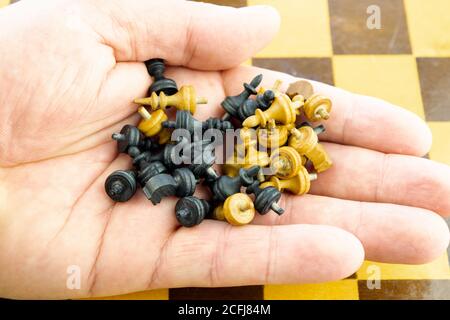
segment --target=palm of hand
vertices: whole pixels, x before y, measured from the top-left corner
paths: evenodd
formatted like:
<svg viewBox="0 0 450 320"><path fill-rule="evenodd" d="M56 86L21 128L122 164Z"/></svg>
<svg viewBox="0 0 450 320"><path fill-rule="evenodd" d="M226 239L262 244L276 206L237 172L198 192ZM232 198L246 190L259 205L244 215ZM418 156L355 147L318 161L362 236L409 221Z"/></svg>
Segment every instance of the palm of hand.
<svg viewBox="0 0 450 320"><path fill-rule="evenodd" d="M448 244L448 231L439 217L420 207L448 214L450 203L443 201L420 204L432 191L445 196L450 186L439 178L434 164L426 164L433 175L427 178L422 188L402 198L389 199L386 191L375 191L375 199L370 199L374 187L355 195L356 184L378 180L367 172L367 166L379 153L368 149L382 149L381 130L374 133L375 138L346 136L342 128L348 121L348 112L336 116L325 137L328 141L363 146L367 149L328 144L337 165L311 191L316 194L299 199L285 197L286 217L260 216L255 223L261 225L235 229L215 221L207 221L193 229L178 228L173 212L174 199L166 200L154 208L140 192L127 204L113 204L104 193L103 182L111 171L130 166L127 157L117 156L115 143L110 140L111 133L118 130L123 124L136 122L135 107L131 102L136 97L145 95L150 79L141 61L164 54L147 40L140 51L136 47L145 36L133 38L133 32L144 34L157 44L163 41L141 24L126 24L126 15L141 15L140 9L150 10L137 1L134 10L119 18L111 2L91 1L79 6L67 6L64 15L55 15L54 2L48 2L30 25L21 23L21 18L27 11L34 12L32 5L27 3L7 9L16 20L14 31L0 39L10 44L2 65L9 68L0 79L2 110L1 127L6 129L1 140L2 192L7 204L0 210L0 292L10 296L51 296L58 297L115 294L152 288L194 285L228 285L329 280L345 276L354 271L363 257L361 241L368 257L383 261L422 262L434 258ZM271 31L233 58L218 55L205 64L205 48L200 41L206 41L208 32L191 26L180 47L184 53L171 53L168 57L169 63L189 66L168 69L168 74L179 83L192 83L199 93L208 97L209 105L197 108L199 118L220 114L219 103L227 93L237 93L241 83L259 71L241 67L221 71L248 57L271 37ZM374 116L364 123L351 125L354 130L369 130L371 124L387 115L404 116L412 129L393 122L391 131L399 134L383 151L419 155L426 147L427 141L418 141L417 147L410 147L406 138L422 139L424 128L414 117L400 110L394 109ZM330 181L341 179L349 167L342 164L355 155L362 163L362 169L356 169L357 181L330 185ZM82 279L81 290L70 291L66 288L67 268L72 265L80 266ZM319 89L335 97L337 106L347 104L350 94L316 83ZM22 47L16 40L23 37L33 26L36 35ZM279 77L290 80L288 76L265 71L266 86ZM423 159L400 159L415 171ZM374 211L391 217L380 222L372 222ZM378 248L380 242L398 241L394 248ZM163 44L180 43L180 36L174 35ZM195 11L222 10L190 4L196 7ZM270 11L261 9L267 19L276 20ZM359 239L342 230L320 224L337 226L354 233ZM399 204L369 204L358 201L373 201ZM187 27L181 22L173 28L183 31ZM239 41L232 40L229 47L238 49ZM301 204L303 212L294 211L295 204ZM227 23L215 21L216 29ZM223 21L232 12L223 11ZM112 22L105 12L116 18ZM206 66L207 71L194 70ZM448 168L441 168L448 177ZM178 4L180 13L185 5ZM6 23L6 13L0 17ZM115 2L120 7L124 1ZM366 100L373 104L382 102ZM297 223L319 224L314 226Z"/></svg>

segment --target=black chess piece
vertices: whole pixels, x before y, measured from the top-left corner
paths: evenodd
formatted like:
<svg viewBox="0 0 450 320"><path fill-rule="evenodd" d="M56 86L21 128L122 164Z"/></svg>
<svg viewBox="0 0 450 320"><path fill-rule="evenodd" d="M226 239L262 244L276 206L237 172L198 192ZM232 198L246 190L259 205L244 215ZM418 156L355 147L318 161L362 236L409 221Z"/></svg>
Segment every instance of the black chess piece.
<svg viewBox="0 0 450 320"><path fill-rule="evenodd" d="M272 90L267 90L262 94L258 94L256 97L256 101L258 105L258 108L264 111L268 109L271 105L272 104L274 99L275 99L275 92Z"/></svg>
<svg viewBox="0 0 450 320"><path fill-rule="evenodd" d="M143 191L146 196L153 204L159 204L164 197L172 196L176 195L178 185L174 178L169 174L165 173L161 173L154 176L149 179L143 188Z"/></svg>
<svg viewBox="0 0 450 320"><path fill-rule="evenodd" d="M254 78L253 78L250 84L244 83L244 91L239 94L235 96L230 96L226 97L224 101L222 101L221 106L224 108L228 115L238 118L238 109L252 94L254 95L258 94L256 89L261 82L263 77L261 73Z"/></svg>
<svg viewBox="0 0 450 320"><path fill-rule="evenodd" d="M232 195L240 192L241 187L246 187L252 184L255 180L255 178L261 168L258 166L254 166L247 169L241 168L239 171L239 175L235 177L231 177L223 175L218 178L212 185L213 200L217 202L221 202L225 201L228 197Z"/></svg>
<svg viewBox="0 0 450 320"><path fill-rule="evenodd" d="M259 213L263 215L267 213L271 209L279 215L284 214L284 209L277 204L281 197L281 192L276 189L277 188L271 187L267 187L262 189L259 187L260 183L259 181L255 181L246 188L246 193L251 194L251 193L255 195L255 200L254 202L255 208Z"/></svg>
<svg viewBox="0 0 450 320"><path fill-rule="evenodd" d="M162 123L163 127L167 128L178 129L185 129L189 131L191 135L197 132L201 134L204 130L211 129L217 129L223 131L229 129L233 129L233 125L229 121L225 121L217 118L210 118L203 122L198 120L193 117L189 111L179 110L176 113L176 117L175 121L166 121Z"/></svg>
<svg viewBox="0 0 450 320"><path fill-rule="evenodd" d="M143 191L147 198L154 204L159 203L162 199L162 198L176 194L178 184L172 176L167 173L167 169L162 162L158 161L150 162L150 152L142 152L136 147L131 147L128 152L133 159L133 164L138 170L137 179L142 187Z"/></svg>
<svg viewBox="0 0 450 320"><path fill-rule="evenodd" d="M197 185L197 181L192 171L187 168L179 168L172 171L172 175L175 180L177 185L176 196L180 197L180 198L193 195L195 191Z"/></svg>
<svg viewBox="0 0 450 320"><path fill-rule="evenodd" d="M255 114L256 109L258 108L258 104L255 100L249 99L247 99L238 109L238 116L237 116L241 122L245 120L247 118Z"/></svg>
<svg viewBox="0 0 450 320"><path fill-rule="evenodd" d="M177 85L175 81L164 76L165 69L165 65L163 59L151 59L145 62L149 75L153 77L153 82L148 91L150 96L154 91L157 95L162 92L167 95L172 95L177 93L178 91Z"/></svg>
<svg viewBox="0 0 450 320"><path fill-rule="evenodd" d="M175 152L175 145L173 144L166 144L160 151L151 155L150 159L153 163L155 161L159 161L161 162L166 166L168 170L171 170L180 165L176 164L174 160L176 155Z"/></svg>
<svg viewBox="0 0 450 320"><path fill-rule="evenodd" d="M167 169L162 162L158 161L151 161L151 155L149 151L141 152L139 148L135 147L129 147L128 153L133 160L133 166L137 169L138 173L137 175L137 179L141 186L145 186L149 179L156 175L163 173L167 173Z"/></svg>
<svg viewBox="0 0 450 320"><path fill-rule="evenodd" d="M262 94L258 94L255 100L247 99L238 109L238 113L237 117L238 117L240 121L244 121L247 118L255 114L256 109L267 110L273 102L275 95L272 90L267 90Z"/></svg>
<svg viewBox="0 0 450 320"><path fill-rule="evenodd" d="M105 190L109 197L113 200L117 202L125 202L132 198L135 193L137 188L136 177L136 173L132 170L117 170L110 174L107 178L105 182Z"/></svg>
<svg viewBox="0 0 450 320"><path fill-rule="evenodd" d="M179 199L175 207L177 221L183 226L186 227L192 227L201 223L204 219L206 215L210 212L211 208L209 204L206 200L202 199L193 196L190 196Z"/></svg>
<svg viewBox="0 0 450 320"><path fill-rule="evenodd" d="M183 136L177 138L177 143L173 144L165 144L162 149L157 152L153 152L150 157L150 161L161 161L166 166L168 170L172 170L175 168L180 167L184 164L185 158L183 155L183 151L191 145L189 139Z"/></svg>
<svg viewBox="0 0 450 320"><path fill-rule="evenodd" d="M121 153L126 153L130 147L146 147L149 142L151 144L150 140L146 139L144 135L140 131L137 127L130 125L124 125L119 133L113 133L111 138L117 141L118 151Z"/></svg>

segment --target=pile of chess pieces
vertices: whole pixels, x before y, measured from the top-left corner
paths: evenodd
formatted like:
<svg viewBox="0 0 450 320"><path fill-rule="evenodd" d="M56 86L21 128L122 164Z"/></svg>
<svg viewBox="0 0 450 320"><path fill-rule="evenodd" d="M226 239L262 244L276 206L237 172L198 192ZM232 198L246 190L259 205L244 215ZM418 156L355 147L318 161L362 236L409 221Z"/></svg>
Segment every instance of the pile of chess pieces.
<svg viewBox="0 0 450 320"><path fill-rule="evenodd" d="M185 85L179 88L175 81L164 76L165 66L162 59L153 59L146 62L147 70L154 81L149 89L149 97L136 99L141 120L137 126L125 125L120 132L112 134L112 138L117 141L118 152L128 154L132 161L132 168L114 171L105 181L105 191L114 202L125 202L130 200L139 188L155 206L166 197L175 196L179 198L175 206L175 215L181 226L192 227L199 224L206 218L226 221L233 225L246 225L254 219L256 212L263 215L272 210L280 216L285 211L279 204L282 192L288 192L298 195L307 193L313 180L317 179L317 175L331 167L332 161L319 141L318 135L325 130L323 124L313 127L311 123L329 119L332 104L330 99L314 92L312 85L308 81L300 80L290 84L285 93L280 90L281 81L276 81L272 88L266 89L260 86L262 75L258 75L248 83L244 83L244 89L239 95L226 97L221 104L226 114L221 118L210 118L205 121L195 120L194 115L198 105L207 104L207 98L197 96L193 86ZM221 135L238 134L238 142L232 149L232 154L221 165L217 163L216 150L220 146L213 135L204 135L209 129ZM210 199L201 199L194 194L201 183L210 190ZM170 121L165 109L177 108L175 119ZM178 130L183 130L183 134L174 134ZM307 122L298 123L303 117Z"/></svg>

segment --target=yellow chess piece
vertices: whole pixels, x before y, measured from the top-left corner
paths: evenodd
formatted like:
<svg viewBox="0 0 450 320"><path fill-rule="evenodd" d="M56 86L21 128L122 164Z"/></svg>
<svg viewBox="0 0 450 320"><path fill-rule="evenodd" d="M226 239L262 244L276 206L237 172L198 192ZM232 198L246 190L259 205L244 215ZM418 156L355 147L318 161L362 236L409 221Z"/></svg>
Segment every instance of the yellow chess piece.
<svg viewBox="0 0 450 320"><path fill-rule="evenodd" d="M308 126L304 126L298 129L295 128L291 130L291 135L289 139L288 145L292 147L296 150L302 155L306 156L312 163L317 172L322 172L328 169L332 166L332 161L327 153L323 147L318 141L317 135L312 127Z"/></svg>
<svg viewBox="0 0 450 320"><path fill-rule="evenodd" d="M257 165L261 168L267 167L270 162L270 158L267 152L258 150L257 147L258 143L257 139L253 139L252 133L252 129L246 128L241 128L240 135L243 142L241 145L237 145L236 149L237 156L243 156L244 162L241 166L244 168L249 168L253 166ZM261 169L258 173L258 180L262 182L265 178ZM245 152L242 155L242 150Z"/></svg>
<svg viewBox="0 0 450 320"><path fill-rule="evenodd" d="M218 205L213 211L212 215L213 219L221 221L225 221L226 220L224 214L223 205Z"/></svg>
<svg viewBox="0 0 450 320"><path fill-rule="evenodd" d="M159 143L163 144L167 143L170 139L171 135L170 131L162 126L163 122L168 120L167 116L163 110L157 110L150 114L145 107L142 106L138 108L138 112L141 116L143 118L138 125L138 129L143 132L145 136L150 137L154 136L159 135Z"/></svg>
<svg viewBox="0 0 450 320"><path fill-rule="evenodd" d="M258 141L252 137L251 130L253 129L243 128L240 131L242 143L235 146L235 151L233 155L227 159L222 167L222 171L226 176L234 177L238 175L240 168L249 168L253 166L257 165L263 168L268 166L270 162L270 158L267 152L259 151L256 146ZM261 169L258 173L258 180L262 182L265 178Z"/></svg>
<svg viewBox="0 0 450 320"><path fill-rule="evenodd" d="M253 127L260 126L265 128L269 120L269 119L273 119L277 122L284 124L290 124L295 122L298 111L297 111L302 105L301 101L293 101L285 94L282 93L276 96L270 108L263 112L261 109L256 109L255 115L249 117L241 124L245 127Z"/></svg>
<svg viewBox="0 0 450 320"><path fill-rule="evenodd" d="M276 125L274 119L270 119L267 124L267 128L258 128L257 131L258 143L267 149L273 149L273 150L285 145L288 139L289 132L294 126L294 124L282 125Z"/></svg>
<svg viewBox="0 0 450 320"><path fill-rule="evenodd" d="M303 166L303 160L300 154L293 148L288 146L285 146L278 149L271 155L271 159L270 166L277 177L281 179L288 179L294 177Z"/></svg>
<svg viewBox="0 0 450 320"><path fill-rule="evenodd" d="M314 94L305 101L303 108L305 115L309 121L329 120L332 104L330 99L322 95Z"/></svg>
<svg viewBox="0 0 450 320"><path fill-rule="evenodd" d="M271 186L275 188L280 191L288 191L294 194L298 195L302 195L306 193L310 190L310 181L315 180L318 176L314 173L312 174L308 173L307 169L303 166L301 166L297 174L289 179L281 179L276 176L272 176L268 182L261 184L261 188L263 188Z"/></svg>
<svg viewBox="0 0 450 320"><path fill-rule="evenodd" d="M251 198L247 194L241 193L237 193L228 197L225 201L223 205L223 214L225 218L230 224L238 226L247 224L251 222L254 218L255 214L255 210L253 202Z"/></svg>
<svg viewBox="0 0 450 320"><path fill-rule="evenodd" d="M189 111L193 114L195 113L197 104L207 104L207 99L203 97L196 97L196 93L194 87L189 85L181 87L179 91L175 94L170 96L165 95L163 91L158 96L154 91L151 96L146 98L135 99L134 102L141 105L146 105L150 106L152 110L162 109L164 110L168 107L174 107L179 110Z"/></svg>

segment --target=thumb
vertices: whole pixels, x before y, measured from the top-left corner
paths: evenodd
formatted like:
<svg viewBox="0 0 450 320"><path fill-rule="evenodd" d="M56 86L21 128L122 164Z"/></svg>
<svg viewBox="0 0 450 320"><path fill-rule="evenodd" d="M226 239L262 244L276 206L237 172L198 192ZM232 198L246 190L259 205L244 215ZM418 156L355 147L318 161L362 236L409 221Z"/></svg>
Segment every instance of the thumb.
<svg viewBox="0 0 450 320"><path fill-rule="evenodd" d="M104 14L100 18L93 19L94 29L98 32L105 43L114 49L115 58L119 61L143 61L157 57L165 59L169 65L182 65L190 68L210 70L228 69L239 64L267 45L278 31L280 20L276 10L268 6L256 6L241 8L234 8L190 1L103 0L97 7Z"/></svg>

